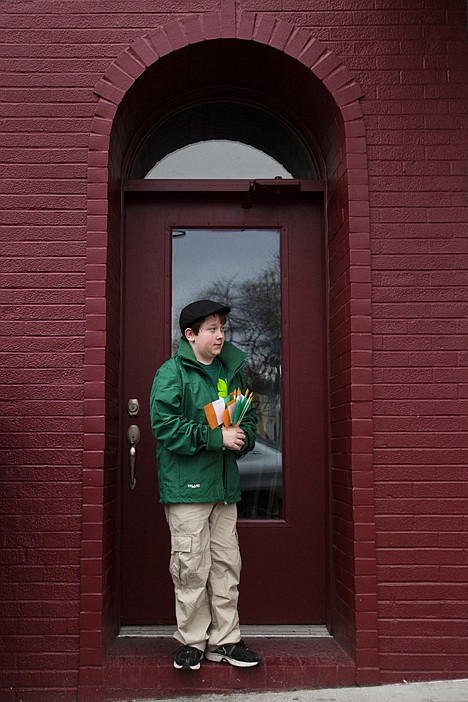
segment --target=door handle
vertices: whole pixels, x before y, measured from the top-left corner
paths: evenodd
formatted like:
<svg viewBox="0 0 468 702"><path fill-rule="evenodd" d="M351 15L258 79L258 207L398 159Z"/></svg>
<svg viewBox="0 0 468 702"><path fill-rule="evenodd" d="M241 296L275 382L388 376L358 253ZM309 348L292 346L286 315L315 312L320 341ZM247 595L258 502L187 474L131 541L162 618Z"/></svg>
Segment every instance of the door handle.
<svg viewBox="0 0 468 702"><path fill-rule="evenodd" d="M140 440L140 428L136 425L129 425L127 432L127 440L130 445L129 454L130 471L129 480L129 486L132 491L135 489L136 483L135 469L136 467L136 447Z"/></svg>

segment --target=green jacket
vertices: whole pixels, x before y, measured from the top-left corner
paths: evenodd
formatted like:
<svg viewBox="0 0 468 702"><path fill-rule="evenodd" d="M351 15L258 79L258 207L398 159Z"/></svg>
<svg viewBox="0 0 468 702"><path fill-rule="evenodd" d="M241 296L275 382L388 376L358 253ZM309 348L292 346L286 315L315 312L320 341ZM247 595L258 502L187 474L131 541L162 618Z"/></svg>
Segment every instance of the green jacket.
<svg viewBox="0 0 468 702"><path fill-rule="evenodd" d="M157 440L156 454L160 496L161 503L190 503L224 501L229 504L237 502L241 499L239 471L235 460L254 448L256 431L256 412L251 406L241 423L247 439L241 452L222 449L222 428L210 429L205 415L204 406L218 398L218 391L211 379L196 359L187 340L182 339L177 354L164 363L156 372L150 396L150 413L153 433ZM225 342L219 357L228 372L228 392L238 388L245 392L246 384L242 369L245 364L245 354L229 342Z"/></svg>

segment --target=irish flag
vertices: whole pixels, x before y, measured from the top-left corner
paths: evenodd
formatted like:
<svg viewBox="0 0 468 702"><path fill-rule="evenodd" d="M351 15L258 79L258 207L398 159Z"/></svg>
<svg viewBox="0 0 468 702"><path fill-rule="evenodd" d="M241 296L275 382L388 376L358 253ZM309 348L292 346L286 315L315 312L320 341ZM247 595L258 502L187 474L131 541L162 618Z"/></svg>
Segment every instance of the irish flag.
<svg viewBox="0 0 468 702"><path fill-rule="evenodd" d="M220 398L208 404L204 408L205 414L207 418L210 428L214 429L224 422L224 417L225 407L226 407L224 398Z"/></svg>
<svg viewBox="0 0 468 702"><path fill-rule="evenodd" d="M220 398L208 404L204 408L205 414L210 428L214 429L222 424L226 427L232 425L239 426L252 401L253 393L249 393L247 389L245 396L238 390L231 393L231 399L225 398Z"/></svg>

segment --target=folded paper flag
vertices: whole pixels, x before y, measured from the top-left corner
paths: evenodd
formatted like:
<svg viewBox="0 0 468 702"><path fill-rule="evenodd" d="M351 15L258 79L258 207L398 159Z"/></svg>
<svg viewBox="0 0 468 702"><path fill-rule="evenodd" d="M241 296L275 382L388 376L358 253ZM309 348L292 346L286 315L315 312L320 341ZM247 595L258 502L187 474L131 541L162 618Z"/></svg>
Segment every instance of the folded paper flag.
<svg viewBox="0 0 468 702"><path fill-rule="evenodd" d="M209 425L213 430L222 424L226 427L231 425L239 426L251 404L253 395L248 389L244 396L239 389L231 393L230 398L220 398L208 404L204 408L205 414Z"/></svg>
<svg viewBox="0 0 468 702"><path fill-rule="evenodd" d="M224 412L224 416L223 423L225 427L229 427L232 423L236 408L236 400L232 398L227 404Z"/></svg>
<svg viewBox="0 0 468 702"><path fill-rule="evenodd" d="M242 396L238 396L236 402L234 415L232 421L233 424L237 426L240 420L246 403L248 404L248 399Z"/></svg>
<svg viewBox="0 0 468 702"><path fill-rule="evenodd" d="M224 398L220 398L214 402L207 404L204 408L205 413L210 427L214 429L223 423L224 417L225 407L226 407Z"/></svg>

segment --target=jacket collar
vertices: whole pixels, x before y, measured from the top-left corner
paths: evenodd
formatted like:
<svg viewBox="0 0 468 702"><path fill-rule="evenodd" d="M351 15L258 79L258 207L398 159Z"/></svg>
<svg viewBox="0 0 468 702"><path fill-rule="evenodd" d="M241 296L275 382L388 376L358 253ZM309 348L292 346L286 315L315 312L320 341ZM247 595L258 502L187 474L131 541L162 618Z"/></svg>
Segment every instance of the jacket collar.
<svg viewBox="0 0 468 702"><path fill-rule="evenodd" d="M225 341L222 349L219 358L230 374L233 374L242 368L245 364L246 354L230 342ZM188 341L184 338L182 338L179 345L178 354L182 361L199 367L199 364Z"/></svg>

